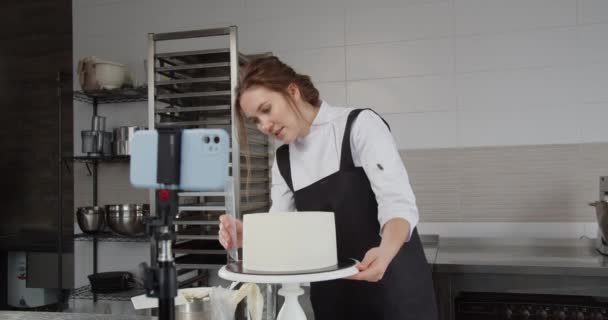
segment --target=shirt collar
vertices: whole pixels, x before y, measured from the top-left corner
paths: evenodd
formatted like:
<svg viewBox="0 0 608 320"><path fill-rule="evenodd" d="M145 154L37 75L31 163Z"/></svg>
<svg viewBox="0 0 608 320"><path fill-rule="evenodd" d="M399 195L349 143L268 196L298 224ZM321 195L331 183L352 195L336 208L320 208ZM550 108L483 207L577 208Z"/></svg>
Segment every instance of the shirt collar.
<svg viewBox="0 0 608 320"><path fill-rule="evenodd" d="M318 112L313 121L311 126L316 126L321 125L331 120L330 117L330 112L331 106L327 103L324 101L320 101L322 102Z"/></svg>
<svg viewBox="0 0 608 320"><path fill-rule="evenodd" d="M310 131L314 131L322 125L329 122L331 119L331 106L324 101L321 101L321 104L317 113L311 124ZM306 137L305 135L305 137L297 138L295 142L296 143L303 143L304 140L305 142ZM310 132L306 135L310 134Z"/></svg>

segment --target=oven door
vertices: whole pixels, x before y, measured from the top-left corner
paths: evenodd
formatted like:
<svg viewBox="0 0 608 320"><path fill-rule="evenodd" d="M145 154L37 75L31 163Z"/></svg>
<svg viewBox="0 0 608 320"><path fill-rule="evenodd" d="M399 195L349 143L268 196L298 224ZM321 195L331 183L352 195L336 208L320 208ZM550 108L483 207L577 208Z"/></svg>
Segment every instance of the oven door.
<svg viewBox="0 0 608 320"><path fill-rule="evenodd" d="M455 320L473 320L534 319L543 320L547 319L564 320L568 319L577 320L599 320L608 319L608 302L593 297L585 296L552 295L546 294L493 293L489 292L461 292L454 301L455 313Z"/></svg>

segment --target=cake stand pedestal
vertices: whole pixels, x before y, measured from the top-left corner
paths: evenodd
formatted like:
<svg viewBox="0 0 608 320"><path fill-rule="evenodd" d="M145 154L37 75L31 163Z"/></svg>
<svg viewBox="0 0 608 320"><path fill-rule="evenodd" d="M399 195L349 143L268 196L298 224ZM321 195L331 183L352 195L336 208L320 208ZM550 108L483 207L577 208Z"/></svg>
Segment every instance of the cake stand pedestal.
<svg viewBox="0 0 608 320"><path fill-rule="evenodd" d="M231 263L221 268L218 273L221 278L232 281L247 282L269 284L283 284L278 294L284 296L285 301L277 317L277 320L307 320L306 316L298 300L298 296L303 294L304 290L301 287L301 283L322 281L338 279L350 276L359 273L358 269L354 266L358 263L355 259L354 260L341 261L335 267L310 271L306 273L291 274L263 273L251 272L243 269L241 262Z"/></svg>

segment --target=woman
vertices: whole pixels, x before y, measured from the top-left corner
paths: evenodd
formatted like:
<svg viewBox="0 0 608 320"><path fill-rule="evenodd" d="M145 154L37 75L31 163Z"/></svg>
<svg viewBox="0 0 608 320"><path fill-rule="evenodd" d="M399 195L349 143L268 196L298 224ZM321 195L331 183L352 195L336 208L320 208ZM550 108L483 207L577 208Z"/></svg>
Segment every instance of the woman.
<svg viewBox="0 0 608 320"><path fill-rule="evenodd" d="M415 227L418 221L418 212L407 174L387 124L371 110L332 107L327 102L319 100L319 94L308 76L301 75L275 57L266 57L252 61L243 69L237 93L237 106L241 128L246 119L256 124L260 132L284 142L277 150L272 171L271 212L286 211L330 211L335 212L338 255L340 259L355 258L361 261L357 266L359 273L347 279L311 283L311 300L316 320L355 319L375 320L436 319L437 314L430 271ZM243 224L224 215L220 219L220 241L225 248L241 247ZM236 244L227 230L233 230L237 230Z"/></svg>

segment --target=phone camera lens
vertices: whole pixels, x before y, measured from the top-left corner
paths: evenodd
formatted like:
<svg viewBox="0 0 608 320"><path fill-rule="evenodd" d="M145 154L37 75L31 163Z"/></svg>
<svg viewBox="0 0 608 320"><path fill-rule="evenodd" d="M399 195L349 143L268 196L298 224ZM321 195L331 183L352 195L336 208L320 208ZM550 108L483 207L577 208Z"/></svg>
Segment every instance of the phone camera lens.
<svg viewBox="0 0 608 320"><path fill-rule="evenodd" d="M204 143L209 143L210 142L210 138L207 136L206 135L203 139Z"/></svg>
<svg viewBox="0 0 608 320"><path fill-rule="evenodd" d="M220 140L221 139L217 136L214 137L214 141L217 145L218 144Z"/></svg>

